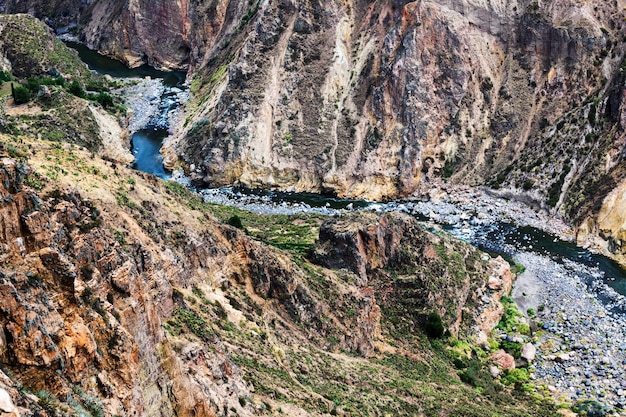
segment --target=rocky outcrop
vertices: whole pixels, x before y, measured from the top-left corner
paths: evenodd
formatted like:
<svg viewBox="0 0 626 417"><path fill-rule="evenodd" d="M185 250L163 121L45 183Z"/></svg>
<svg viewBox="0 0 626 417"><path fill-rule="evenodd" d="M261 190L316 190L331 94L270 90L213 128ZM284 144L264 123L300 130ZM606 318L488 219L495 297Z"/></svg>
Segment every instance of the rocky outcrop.
<svg viewBox="0 0 626 417"><path fill-rule="evenodd" d="M65 47L63 43L55 37L52 31L41 22L30 15L18 15L0 15L0 69L12 74L18 78L38 77L44 75L61 75L67 79L76 78L89 78L91 74L86 66L73 51Z"/></svg>
<svg viewBox="0 0 626 417"><path fill-rule="evenodd" d="M486 287L479 289L478 295L482 303L479 312L474 329L475 336L478 343L483 345L488 343L488 338L492 331L500 321L504 312L504 308L501 302L502 296L508 296L511 292L515 275L511 272L510 265L499 256L496 258L490 259L488 265L488 277Z"/></svg>
<svg viewBox="0 0 626 417"><path fill-rule="evenodd" d="M604 184L610 183L612 189L604 200L598 202L600 206L597 213L588 216L578 229L577 239L579 244L590 247L595 250L612 257L618 261L621 265L626 266L626 219L624 216L626 205L624 198L626 190L626 181L623 180L617 184L610 178L604 178ZM623 171L623 166L618 169Z"/></svg>
<svg viewBox="0 0 626 417"><path fill-rule="evenodd" d="M101 211L74 190L57 190L41 198L21 185L27 174L26 166L4 158L0 175L3 219L0 230L3 242L0 294L2 305L0 322L4 330L1 356L4 369L11 370L13 381L19 381L31 392L48 391L56 397L46 406L61 410L65 407L96 407L100 414L199 415L214 415L216 404L231 403L245 414L247 409L238 402L238 395L246 395L248 387L222 348L203 359L205 346L186 349L184 356L175 352L161 327L162 320L173 312L172 285L181 285L191 277L177 266L177 257L158 252L146 242L134 241L131 248L112 236ZM224 376L206 372L213 366L226 366L233 371ZM181 373L181 367L198 368L195 374ZM190 255L183 263L194 262L192 246ZM18 405L28 400L13 397ZM210 388L218 378L220 387ZM75 398L73 403L62 398Z"/></svg>
<svg viewBox="0 0 626 417"><path fill-rule="evenodd" d="M502 295L508 294L511 289L513 276L505 260L484 258L471 246L426 232L412 217L395 213L376 215L372 213L360 213L327 221L320 229L319 244L311 256L313 261L332 269L348 269L358 276L356 283L363 292L370 292L374 301L381 305L384 319L393 321L392 317L403 317L392 324L402 331L413 331L426 322L429 314L435 312L442 317L447 328L454 335L471 335L479 340L485 339L501 318L503 309L499 302ZM489 286L496 279L501 285L496 290ZM444 294L456 294L452 299Z"/></svg>

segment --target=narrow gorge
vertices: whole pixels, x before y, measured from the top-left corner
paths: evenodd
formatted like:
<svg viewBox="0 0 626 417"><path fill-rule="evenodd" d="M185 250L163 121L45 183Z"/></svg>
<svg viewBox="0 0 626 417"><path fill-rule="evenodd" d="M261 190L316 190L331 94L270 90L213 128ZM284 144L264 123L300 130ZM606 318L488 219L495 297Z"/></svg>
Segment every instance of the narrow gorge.
<svg viewBox="0 0 626 417"><path fill-rule="evenodd" d="M0 1L0 94L3 98L0 140L2 194L0 348L0 411L8 415L145 415L154 416L281 415L621 415L626 407L625 280L623 193L625 3L621 1L569 0L448 0L401 2L231 1L57 0ZM123 62L119 73L90 70L57 37Z"/></svg>

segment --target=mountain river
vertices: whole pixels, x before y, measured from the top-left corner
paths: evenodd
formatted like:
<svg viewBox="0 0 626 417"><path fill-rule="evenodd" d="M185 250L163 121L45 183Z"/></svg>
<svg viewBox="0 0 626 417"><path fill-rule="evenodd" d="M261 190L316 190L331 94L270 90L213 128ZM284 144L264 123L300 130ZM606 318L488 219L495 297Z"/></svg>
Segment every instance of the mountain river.
<svg viewBox="0 0 626 417"><path fill-rule="evenodd" d="M530 336L495 334L499 338L533 343L537 348L537 356L529 368L531 377L557 399L572 401L592 400L597 407L609 410L623 410L626 406L626 272L612 260L579 247L564 237L572 235L567 226L519 203L494 197L486 190L464 188L442 193L428 201L414 200L374 203L358 200L344 200L315 194L255 191L230 187L196 190L207 202L223 204L266 214L309 212L333 215L352 210L399 211L415 216L436 233L450 233L492 254L522 265L525 269L516 280L512 296L522 312L529 312L542 331ZM168 134L169 125L179 106L187 97L183 73L167 73L147 67L131 69L76 44L70 44L93 70L118 78L134 78L134 82L125 82L121 92L128 98L127 105L134 113L129 127L133 136L132 151L136 159L135 168L169 180L171 174L164 169L159 151L162 141ZM185 176L175 175L176 180L185 183Z"/></svg>

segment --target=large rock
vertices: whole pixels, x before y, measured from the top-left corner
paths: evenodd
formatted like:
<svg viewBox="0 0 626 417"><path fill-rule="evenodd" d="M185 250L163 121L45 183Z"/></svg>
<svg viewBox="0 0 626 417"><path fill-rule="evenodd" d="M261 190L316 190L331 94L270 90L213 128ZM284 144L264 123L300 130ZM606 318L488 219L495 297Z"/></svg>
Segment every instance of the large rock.
<svg viewBox="0 0 626 417"><path fill-rule="evenodd" d="M520 357L530 363L535 360L536 351L536 347L531 343L527 343L523 345L521 349L521 353Z"/></svg>
<svg viewBox="0 0 626 417"><path fill-rule="evenodd" d="M488 337L497 324L500 322L504 309L500 301L502 297L510 293L515 275L511 272L509 263L499 256L488 260L488 268L487 280L485 288L481 289L483 305L479 312L476 322L478 326L475 332L477 338L476 342L482 345L488 345Z"/></svg>
<svg viewBox="0 0 626 417"><path fill-rule="evenodd" d="M489 359L500 369L504 371L509 371L515 368L515 360L513 356L505 352L504 350L500 349L492 354Z"/></svg>

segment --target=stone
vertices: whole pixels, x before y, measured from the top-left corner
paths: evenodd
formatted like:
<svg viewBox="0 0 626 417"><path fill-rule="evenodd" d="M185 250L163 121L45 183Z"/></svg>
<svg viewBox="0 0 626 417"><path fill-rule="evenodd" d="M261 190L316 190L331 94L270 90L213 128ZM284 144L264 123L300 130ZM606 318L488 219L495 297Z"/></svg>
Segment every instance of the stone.
<svg viewBox="0 0 626 417"><path fill-rule="evenodd" d="M47 85L40 85L37 94L37 98L42 99L47 99L51 98L51 94L50 89Z"/></svg>
<svg viewBox="0 0 626 417"><path fill-rule="evenodd" d="M496 366L494 365L490 365L489 367L489 371L492 377L495 378L499 378L499 377L501 373L500 369Z"/></svg>
<svg viewBox="0 0 626 417"><path fill-rule="evenodd" d="M566 362L571 360L571 357L569 353L561 353L555 356L555 361L561 363Z"/></svg>
<svg viewBox="0 0 626 417"><path fill-rule="evenodd" d="M3 417L19 417L19 412L17 408L14 404L8 391L4 388L0 388L0 409L3 413L2 414Z"/></svg>
<svg viewBox="0 0 626 417"><path fill-rule="evenodd" d="M504 350L500 349L491 355L490 359L499 369L507 371L515 369L515 360L513 356L505 352Z"/></svg>
<svg viewBox="0 0 626 417"><path fill-rule="evenodd" d="M500 290L502 287L502 282L499 278L492 276L493 277L489 277L487 286L488 286L489 289L494 290Z"/></svg>
<svg viewBox="0 0 626 417"><path fill-rule="evenodd" d="M521 354L520 356L529 363L530 363L535 360L536 352L536 347L531 343L527 343L521 347Z"/></svg>

